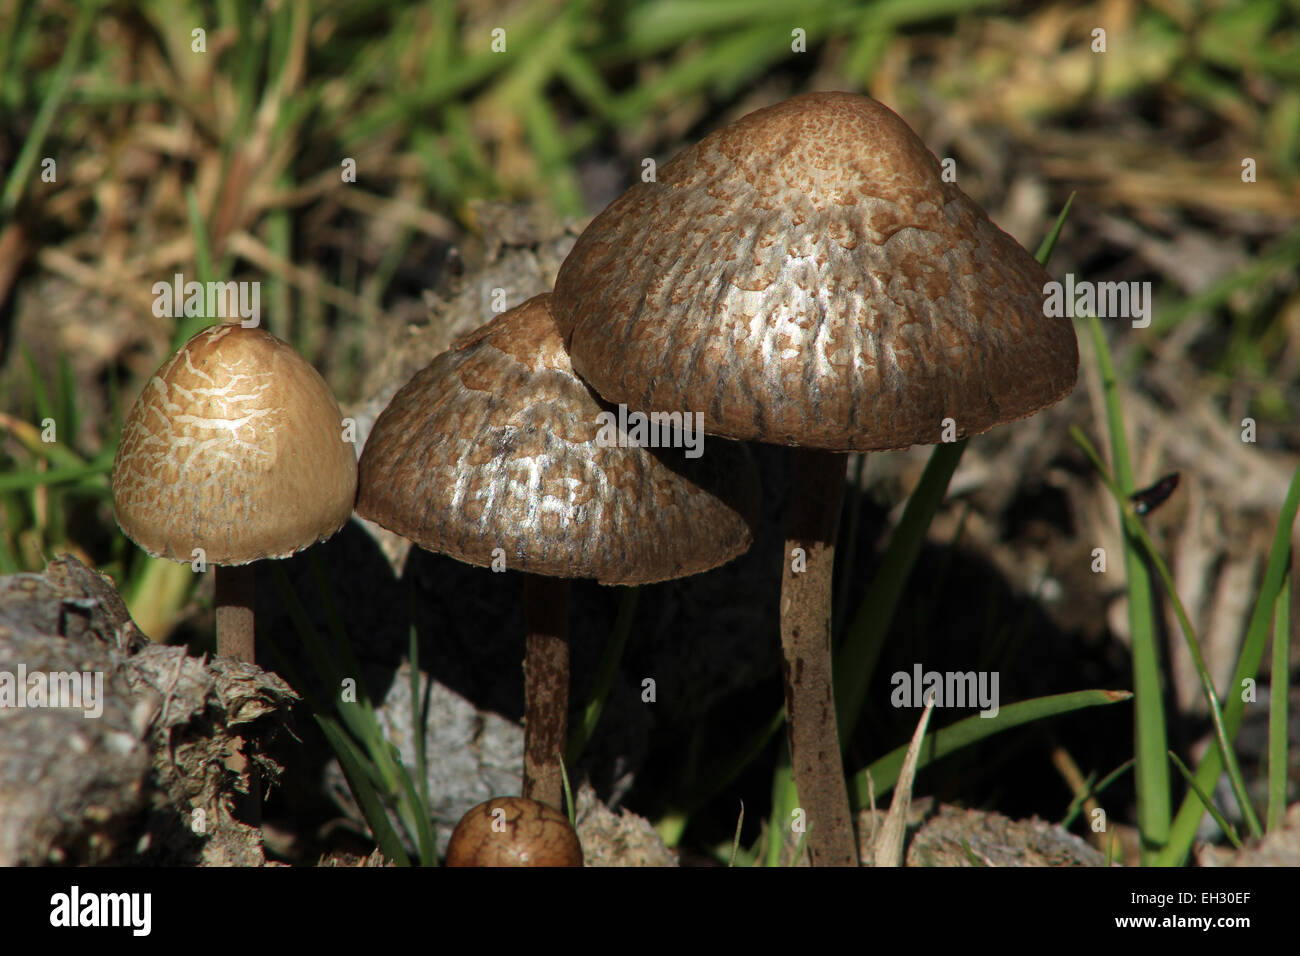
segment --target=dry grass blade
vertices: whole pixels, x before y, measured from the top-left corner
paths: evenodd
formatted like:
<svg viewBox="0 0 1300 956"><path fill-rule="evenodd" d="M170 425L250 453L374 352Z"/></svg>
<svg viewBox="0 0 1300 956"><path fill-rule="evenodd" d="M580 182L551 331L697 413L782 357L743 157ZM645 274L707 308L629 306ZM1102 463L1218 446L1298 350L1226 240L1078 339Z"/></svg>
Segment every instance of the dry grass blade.
<svg viewBox="0 0 1300 956"><path fill-rule="evenodd" d="M895 790L890 809L874 851L874 865L878 867L902 867L904 860L904 841L913 787L921 748L934 706L934 697L932 693L912 738Z"/></svg>

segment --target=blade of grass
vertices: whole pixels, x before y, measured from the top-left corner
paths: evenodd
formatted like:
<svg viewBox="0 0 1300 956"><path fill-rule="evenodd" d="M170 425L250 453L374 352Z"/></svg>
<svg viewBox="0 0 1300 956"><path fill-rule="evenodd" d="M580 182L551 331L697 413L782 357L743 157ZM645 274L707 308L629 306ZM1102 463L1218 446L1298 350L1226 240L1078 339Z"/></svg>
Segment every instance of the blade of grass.
<svg viewBox="0 0 1300 956"><path fill-rule="evenodd" d="M1046 266L1050 259L1076 197L1077 193L1072 191L1057 217L1052 228L1042 241L1035 253L1035 259L1041 264Z"/></svg>
<svg viewBox="0 0 1300 956"><path fill-rule="evenodd" d="M20 350L31 379L32 396L35 403L38 417L42 420L55 417L55 410L51 395L44 376L26 343L21 343Z"/></svg>
<svg viewBox="0 0 1300 956"><path fill-rule="evenodd" d="M1069 828L1087 800L1102 793L1124 773L1135 765L1135 758L1130 758L1097 783L1076 796L1072 801L1059 825L1064 829Z"/></svg>
<svg viewBox="0 0 1300 956"><path fill-rule="evenodd" d="M561 761L560 768L563 792L568 820L571 827L576 827L576 809L571 790L570 781L564 761Z"/></svg>
<svg viewBox="0 0 1300 956"><path fill-rule="evenodd" d="M1273 647L1270 688L1267 827L1269 832L1275 832L1281 827L1286 808L1286 799L1288 760L1288 727L1290 588L1289 559L1288 566L1276 604L1274 618Z"/></svg>
<svg viewBox="0 0 1300 956"><path fill-rule="evenodd" d="M1129 691L1085 690L1022 701L1002 707L996 717L984 718L977 714L932 733L918 761L917 771L934 761L983 739L1020 725L1085 708L1113 704L1130 699L1133 695ZM877 801L894 786L907 754L908 744L903 744L878 759L850 780L850 799L855 811L868 806L868 773L874 782Z"/></svg>
<svg viewBox="0 0 1300 956"><path fill-rule="evenodd" d="M423 701L420 694L420 677L417 629L413 620L409 630L408 661L409 659L412 727L415 751L417 777L420 783L420 793L423 806L427 808L429 804L426 733L427 721L427 694ZM412 593L412 604L415 599Z"/></svg>
<svg viewBox="0 0 1300 956"><path fill-rule="evenodd" d="M316 719L339 760L350 787L381 850L392 860L400 866L411 866L410 859L387 817L387 813L363 766L366 761L351 739L333 718L317 714Z"/></svg>
<svg viewBox="0 0 1300 956"><path fill-rule="evenodd" d="M1214 803L1211 797L1197 782L1194 776L1184 763L1174 752L1170 751L1168 755L1182 774L1189 787L1225 834L1236 849L1242 849L1243 845L1233 826L1222 814Z"/></svg>
<svg viewBox="0 0 1300 956"><path fill-rule="evenodd" d="M1150 576L1124 520L1123 502L1119 506L1124 555L1135 701L1135 735L1137 810L1143 861L1148 863L1169 840L1171 808L1170 784L1166 754L1168 749L1154 608ZM1119 495L1125 500L1135 489L1117 379L1102 327L1097 317L1089 317L1089 328L1102 384L1114 473Z"/></svg>
<svg viewBox="0 0 1300 956"><path fill-rule="evenodd" d="M735 866L736 858L740 843L741 831L743 826L744 816L744 805L742 800L733 839L732 848L728 866L730 868Z"/></svg>
<svg viewBox="0 0 1300 956"><path fill-rule="evenodd" d="M44 442L41 438L41 429L27 422L0 411L0 429L4 429L14 436L28 452L46 459L52 464L65 468L82 468L99 462L88 462L63 442Z"/></svg>
<svg viewBox="0 0 1300 956"><path fill-rule="evenodd" d="M769 836L764 865L770 867L779 867L781 854L790 823L793 809L797 806L797 798L787 747L782 736L781 758L773 777L773 794L771 814L769 820Z"/></svg>
<svg viewBox="0 0 1300 956"><path fill-rule="evenodd" d="M78 467L56 468L45 472L33 471L19 472L0 476L0 493L51 485L64 484L92 477L104 478L106 471L104 466L95 464Z"/></svg>
<svg viewBox="0 0 1300 956"><path fill-rule="evenodd" d="M195 265L198 280L206 290L208 282L215 280L210 250L208 225L204 220L195 189L191 186L186 189L186 207L195 250ZM171 343L173 352L178 349L195 334L212 323L212 317L203 316L186 316L179 314L174 317L176 322Z"/></svg>

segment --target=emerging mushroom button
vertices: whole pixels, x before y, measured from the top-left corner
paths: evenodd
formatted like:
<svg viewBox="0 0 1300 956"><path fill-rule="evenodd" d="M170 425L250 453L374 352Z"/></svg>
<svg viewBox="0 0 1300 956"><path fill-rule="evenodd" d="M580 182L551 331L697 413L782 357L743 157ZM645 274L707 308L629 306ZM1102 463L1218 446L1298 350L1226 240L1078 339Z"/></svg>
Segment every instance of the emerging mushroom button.
<svg viewBox="0 0 1300 956"><path fill-rule="evenodd" d="M450 867L582 867L583 852L577 835L565 816L552 808L532 800L518 797L499 797L481 803L466 813L452 833L445 862Z"/></svg>

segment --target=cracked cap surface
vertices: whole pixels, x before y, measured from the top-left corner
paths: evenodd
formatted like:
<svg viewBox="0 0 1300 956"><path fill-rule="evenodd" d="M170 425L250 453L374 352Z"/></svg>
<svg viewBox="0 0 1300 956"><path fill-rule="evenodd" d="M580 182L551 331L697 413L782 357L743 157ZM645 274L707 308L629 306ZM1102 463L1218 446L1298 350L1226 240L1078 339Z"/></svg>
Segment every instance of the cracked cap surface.
<svg viewBox="0 0 1300 956"><path fill-rule="evenodd" d="M448 867L582 867L584 856L578 836L563 814L549 806L524 797L497 797L479 804L469 810L458 823L448 845L445 862Z"/></svg>
<svg viewBox="0 0 1300 956"><path fill-rule="evenodd" d="M965 437L1032 414L1072 391L1077 375L1077 344L1072 322L1043 315L1043 287L1051 276L954 184L943 182L939 163L901 118L868 96L813 92L752 113L685 150L660 169L657 182L635 184L586 228L559 271L551 306L577 371L607 400L646 410L703 411L709 434L837 451L867 451L937 443L947 416Z"/></svg>
<svg viewBox="0 0 1300 956"><path fill-rule="evenodd" d="M125 534L153 556L190 562L194 548L204 549L208 563L236 566L263 558L284 557L336 533L351 514L356 486L356 455L353 444L344 441L339 406L319 373L286 343L262 330L216 324L198 333L164 363L146 385L126 419L113 470L114 515Z"/></svg>
<svg viewBox="0 0 1300 956"><path fill-rule="evenodd" d="M502 548L507 568L563 578L593 578L604 584L644 584L694 574L721 565L749 549L758 507L758 477L744 448L721 440L704 442L702 456L688 460L680 450L599 445L603 406L573 371L542 294L501 315L441 353L398 392L376 422L361 456L357 513L427 548L476 566L492 566L494 549Z"/></svg>

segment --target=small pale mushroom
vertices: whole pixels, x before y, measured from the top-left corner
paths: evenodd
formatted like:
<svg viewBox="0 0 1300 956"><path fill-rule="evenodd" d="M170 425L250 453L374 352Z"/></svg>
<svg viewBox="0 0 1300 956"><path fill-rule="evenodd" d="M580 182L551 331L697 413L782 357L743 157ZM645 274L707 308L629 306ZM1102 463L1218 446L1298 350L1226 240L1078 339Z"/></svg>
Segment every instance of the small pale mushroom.
<svg viewBox="0 0 1300 956"><path fill-rule="evenodd" d="M561 802L561 762L567 736L569 667L568 624L569 578L587 578L606 585L641 585L697 574L722 565L749 549L758 508L758 477L744 447L727 441L708 442L694 460L676 448L623 447L601 440L603 406L573 372L543 294L498 317L443 352L399 390L373 426L361 456L357 513L429 549L473 565L525 571L526 656L524 793L558 809Z"/></svg>
<svg viewBox="0 0 1300 956"><path fill-rule="evenodd" d="M123 532L150 555L188 563L198 556L215 567L217 654L251 662L255 659L252 561L286 557L336 533L351 515L357 476L356 449L346 440L336 399L318 372L286 343L262 330L224 323L208 327L191 338L150 378L125 420L112 475L115 517Z"/></svg>
<svg viewBox="0 0 1300 956"><path fill-rule="evenodd" d="M858 94L810 93L749 114L675 156L652 181L633 185L585 229L560 269L550 304L577 372L606 400L644 411L703 411L708 434L798 447L789 509L781 613L789 744L799 798L810 819L808 850L814 864L856 865L857 857L845 786L831 679L830 594L835 535L846 472L845 454L939 443L948 422L959 439L1030 415L1070 393L1077 377L1077 342L1071 321L1043 315L1044 269L953 183L944 181L938 161L902 119L878 102ZM795 568L795 550L806 556L806 571Z"/></svg>

